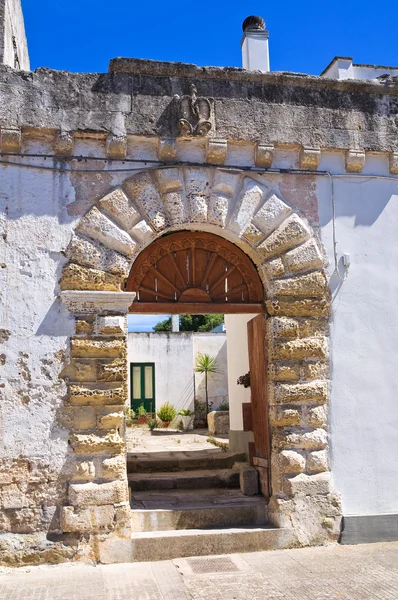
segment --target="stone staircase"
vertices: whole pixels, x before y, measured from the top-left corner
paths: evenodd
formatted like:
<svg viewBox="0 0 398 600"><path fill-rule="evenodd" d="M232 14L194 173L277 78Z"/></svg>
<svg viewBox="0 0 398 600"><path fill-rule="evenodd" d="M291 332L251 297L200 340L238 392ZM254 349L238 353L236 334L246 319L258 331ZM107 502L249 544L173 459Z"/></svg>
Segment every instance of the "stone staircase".
<svg viewBox="0 0 398 600"><path fill-rule="evenodd" d="M290 534L285 530L268 527L267 504L261 495L248 496L241 493L240 486L240 470L244 465L245 455L237 453L225 453L216 449L211 451L173 452L156 452L144 455L129 453L127 461L133 531L133 561L151 561L171 559L181 557L253 551L286 547L290 540Z"/></svg>

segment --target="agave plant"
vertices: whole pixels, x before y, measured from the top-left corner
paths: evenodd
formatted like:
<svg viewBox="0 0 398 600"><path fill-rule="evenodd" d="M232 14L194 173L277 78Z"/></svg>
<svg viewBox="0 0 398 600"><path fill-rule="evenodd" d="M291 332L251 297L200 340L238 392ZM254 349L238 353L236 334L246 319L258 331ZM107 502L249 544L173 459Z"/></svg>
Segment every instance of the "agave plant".
<svg viewBox="0 0 398 600"><path fill-rule="evenodd" d="M198 353L196 360L195 368L195 372L204 373L205 377L205 383L206 405L206 416L209 412L208 389L208 375L212 373L218 373L218 367L216 357L212 356L208 354L204 354Z"/></svg>

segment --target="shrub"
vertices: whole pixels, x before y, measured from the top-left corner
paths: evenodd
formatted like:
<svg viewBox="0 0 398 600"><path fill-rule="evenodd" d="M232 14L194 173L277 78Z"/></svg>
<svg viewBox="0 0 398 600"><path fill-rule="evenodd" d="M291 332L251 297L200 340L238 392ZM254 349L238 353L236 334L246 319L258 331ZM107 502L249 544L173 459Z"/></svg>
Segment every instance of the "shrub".
<svg viewBox="0 0 398 600"><path fill-rule="evenodd" d="M138 408L138 416L141 417L147 417L148 414L143 404L141 404Z"/></svg>
<svg viewBox="0 0 398 600"><path fill-rule="evenodd" d="M188 409L183 409L179 411L178 415L183 416L192 416L193 413Z"/></svg>
<svg viewBox="0 0 398 600"><path fill-rule="evenodd" d="M149 428L151 431L155 429L157 425L157 420L153 418L150 418L147 423Z"/></svg>
<svg viewBox="0 0 398 600"><path fill-rule="evenodd" d="M225 401L221 402L217 410L222 411L229 411L229 401L227 400L223 400Z"/></svg>
<svg viewBox="0 0 398 600"><path fill-rule="evenodd" d="M127 408L126 411L126 425L127 427L131 427L133 425L133 421L136 419L136 415L135 411L131 408Z"/></svg>
<svg viewBox="0 0 398 600"><path fill-rule="evenodd" d="M157 415L161 421L166 422L170 422L176 417L177 413L177 412L174 406L168 402L167 402L162 405L161 406L157 412Z"/></svg>

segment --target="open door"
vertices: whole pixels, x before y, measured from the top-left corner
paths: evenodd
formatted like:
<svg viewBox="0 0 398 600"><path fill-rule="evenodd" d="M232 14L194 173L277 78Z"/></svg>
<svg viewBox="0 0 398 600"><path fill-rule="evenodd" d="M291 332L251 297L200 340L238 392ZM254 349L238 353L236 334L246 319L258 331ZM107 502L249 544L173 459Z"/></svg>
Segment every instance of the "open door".
<svg viewBox="0 0 398 600"><path fill-rule="evenodd" d="M251 446L250 453L250 463L258 469L260 478L260 486L262 494L268 498L270 495L270 479L269 474L270 466L269 462L270 456L269 416L267 390L267 371L265 331L265 316L260 314L248 322L247 326L248 330L248 342L250 375L251 401L253 432L254 441Z"/></svg>

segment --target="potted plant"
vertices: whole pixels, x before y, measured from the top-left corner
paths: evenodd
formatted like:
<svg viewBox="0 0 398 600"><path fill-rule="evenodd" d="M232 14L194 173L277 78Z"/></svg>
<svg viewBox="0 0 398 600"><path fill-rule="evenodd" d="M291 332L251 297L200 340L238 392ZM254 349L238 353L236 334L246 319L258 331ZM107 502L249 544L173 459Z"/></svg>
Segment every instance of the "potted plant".
<svg viewBox="0 0 398 600"><path fill-rule="evenodd" d="M126 411L126 425L127 427L131 427L133 426L133 422L136 418L136 416L135 411L131 408L127 408Z"/></svg>
<svg viewBox="0 0 398 600"><path fill-rule="evenodd" d="M245 374L241 376L237 379L237 385L243 385L245 389L246 388L250 387L250 371Z"/></svg>
<svg viewBox="0 0 398 600"><path fill-rule="evenodd" d="M157 420L154 418L149 418L147 422L149 428L151 432L156 428L157 424Z"/></svg>
<svg viewBox="0 0 398 600"><path fill-rule="evenodd" d="M179 411L178 415L181 417L180 422L182 423L182 427L183 431L187 431L192 421L192 418L194 414L188 409L183 409Z"/></svg>
<svg viewBox="0 0 398 600"><path fill-rule="evenodd" d="M140 424L144 424L147 422L148 418L148 414L143 404L141 404L138 408L138 423Z"/></svg>
<svg viewBox="0 0 398 600"><path fill-rule="evenodd" d="M172 420L176 417L177 413L177 412L173 405L168 402L167 402L160 406L160 407L157 413L158 418L162 421L164 429L165 428L167 428Z"/></svg>

